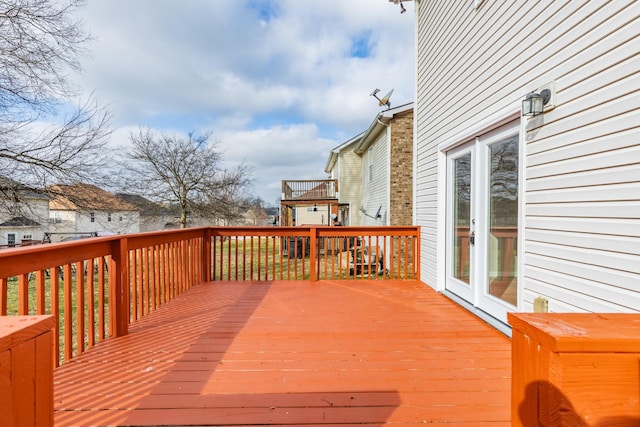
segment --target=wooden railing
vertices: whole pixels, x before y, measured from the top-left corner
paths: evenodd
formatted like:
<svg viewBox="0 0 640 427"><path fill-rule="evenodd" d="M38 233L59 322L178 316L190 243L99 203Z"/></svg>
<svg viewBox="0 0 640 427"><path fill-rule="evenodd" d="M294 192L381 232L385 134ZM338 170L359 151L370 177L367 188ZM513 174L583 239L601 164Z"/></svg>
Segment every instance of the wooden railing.
<svg viewBox="0 0 640 427"><path fill-rule="evenodd" d="M313 200L338 199L338 180L284 180L282 183L282 201L303 200Z"/></svg>
<svg viewBox="0 0 640 427"><path fill-rule="evenodd" d="M54 315L54 365L64 363L108 337L126 335L130 323L146 315L190 288L204 281L221 280L250 281L283 280L354 280L419 279L419 229L415 227L265 227L208 228L198 228L118 236L99 237L70 242L34 246L0 251L0 315Z"/></svg>
<svg viewBox="0 0 640 427"><path fill-rule="evenodd" d="M54 335L54 361L56 365L82 353L107 337L127 335L129 323L143 316L193 286L202 282L208 267L204 264L207 229L191 229L156 233L102 237L70 242L4 250L0 251L0 315L36 315L53 314L56 320Z"/></svg>
<svg viewBox="0 0 640 427"><path fill-rule="evenodd" d="M355 227L301 226L297 227L253 228L243 227L211 228L212 246L212 280L248 281L253 280L324 280L363 279L374 280L397 279L419 279L419 229L415 227Z"/></svg>

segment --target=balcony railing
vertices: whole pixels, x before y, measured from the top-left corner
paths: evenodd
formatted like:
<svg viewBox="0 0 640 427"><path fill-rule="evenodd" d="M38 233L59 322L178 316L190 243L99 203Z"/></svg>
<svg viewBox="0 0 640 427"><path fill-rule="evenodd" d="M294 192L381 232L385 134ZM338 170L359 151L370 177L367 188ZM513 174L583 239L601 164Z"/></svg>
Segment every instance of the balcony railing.
<svg viewBox="0 0 640 427"><path fill-rule="evenodd" d="M282 183L282 201L306 201L321 200L338 199L338 180L284 180Z"/></svg>
<svg viewBox="0 0 640 427"><path fill-rule="evenodd" d="M55 315L54 342L54 359L56 365L69 360L108 337L127 335L129 323L146 315L190 288L205 281L316 280L356 280L419 279L419 229L415 227L223 227L219 228L198 228L119 236L99 237L70 242L34 246L0 251L0 315Z"/></svg>

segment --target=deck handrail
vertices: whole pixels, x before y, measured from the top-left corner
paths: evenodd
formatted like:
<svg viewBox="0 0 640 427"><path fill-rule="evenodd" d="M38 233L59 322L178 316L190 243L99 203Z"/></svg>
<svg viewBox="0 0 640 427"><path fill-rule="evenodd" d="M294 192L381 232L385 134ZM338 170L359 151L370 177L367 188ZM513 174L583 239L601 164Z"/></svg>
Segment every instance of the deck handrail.
<svg viewBox="0 0 640 427"><path fill-rule="evenodd" d="M211 229L212 245L212 268L210 280L308 280L312 282L319 280L364 279L372 280L401 279L419 280L419 227L409 226L380 227L376 226L342 227L313 225L289 227L223 227Z"/></svg>
<svg viewBox="0 0 640 427"><path fill-rule="evenodd" d="M106 338L127 335L129 324L143 317L192 287L205 281L226 280L300 280L343 279L358 280L419 279L419 227L338 227L310 226L306 227L208 227L90 238L77 241L47 244L0 251L0 315L55 315L54 348L55 367L75 357Z"/></svg>
<svg viewBox="0 0 640 427"><path fill-rule="evenodd" d="M129 323L147 314L191 287L202 282L209 269L205 264L204 250L208 235L208 228L190 229L91 238L77 241L41 245L0 251L0 315L36 315L56 314L54 361L56 366L82 353L107 337L127 335ZM10 290L15 302L12 308L9 303Z"/></svg>

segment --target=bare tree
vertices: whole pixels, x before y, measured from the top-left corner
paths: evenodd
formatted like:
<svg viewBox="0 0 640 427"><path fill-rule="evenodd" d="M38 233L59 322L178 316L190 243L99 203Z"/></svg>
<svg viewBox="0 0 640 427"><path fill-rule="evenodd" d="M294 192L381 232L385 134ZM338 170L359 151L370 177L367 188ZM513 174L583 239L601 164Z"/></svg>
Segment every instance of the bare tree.
<svg viewBox="0 0 640 427"><path fill-rule="evenodd" d="M265 225L266 221L268 217L266 210L265 202L259 197L248 197L245 201L247 219L251 221L253 226Z"/></svg>
<svg viewBox="0 0 640 427"><path fill-rule="evenodd" d="M96 177L102 165L105 154L104 145L109 134L108 115L91 96L87 101L79 103L73 101L75 93L67 78L67 72L80 69L79 60L90 37L83 31L80 21L73 17L73 12L84 3L80 0L57 1L45 0L0 0L0 173L32 186L44 187L47 183L87 181ZM54 117L60 116L62 111L70 112L55 124L51 124Z"/></svg>
<svg viewBox="0 0 640 427"><path fill-rule="evenodd" d="M231 205L233 198L228 194L236 194L245 189L251 182L250 171L244 164L233 170L227 170L222 168L222 156L215 144L210 142L210 132L203 135L188 134L186 138L140 129L129 136L133 146L125 154L126 162L123 166L128 173L129 179L134 181L141 194L168 205L178 205L180 213L180 227L186 227L189 214L205 218L217 218L219 204Z"/></svg>

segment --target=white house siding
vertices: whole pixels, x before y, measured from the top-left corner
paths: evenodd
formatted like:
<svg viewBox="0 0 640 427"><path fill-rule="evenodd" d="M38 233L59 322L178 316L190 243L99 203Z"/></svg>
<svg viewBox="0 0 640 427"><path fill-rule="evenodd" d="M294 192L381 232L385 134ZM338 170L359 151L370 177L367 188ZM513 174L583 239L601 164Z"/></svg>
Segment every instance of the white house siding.
<svg viewBox="0 0 640 427"><path fill-rule="evenodd" d="M94 216L95 220L91 222L91 213L83 211L63 210L52 210L50 213L51 222L50 227L50 231L58 233L66 233L72 235L78 233L102 232L116 234L127 234L140 232L140 216L139 212L133 211L116 211L111 213L111 221L108 220L108 213L101 211L95 211ZM69 236L57 236L61 239Z"/></svg>
<svg viewBox="0 0 640 427"><path fill-rule="evenodd" d="M329 225L329 206L320 201L317 204L303 205L296 206L296 225Z"/></svg>
<svg viewBox="0 0 640 427"><path fill-rule="evenodd" d="M6 245L8 242L8 235L13 235L17 243L19 243L24 240L36 240L41 241L49 227L49 200L45 197L33 197L26 195L21 203L14 205L10 203L0 209L0 223L4 223L18 217L26 218L28 220L34 221L38 225L26 226L16 226L18 225L0 227L0 245Z"/></svg>
<svg viewBox="0 0 640 427"><path fill-rule="evenodd" d="M444 248L442 208L444 171L440 144L455 142L458 134L460 144L474 136L469 130L513 117L526 93L554 81L556 90L555 109L535 118L522 120L524 184L521 237L524 241L521 265L519 311L531 311L533 299L540 296L548 297L550 311L640 311L640 54L640 2L630 0L602 1L486 1L476 10L473 1L423 0L416 7L418 58L416 116L416 223L422 226L421 268L423 281L438 288L444 278L442 262L437 253Z"/></svg>
<svg viewBox="0 0 640 427"><path fill-rule="evenodd" d="M339 158L340 179L339 181L340 203L349 203L349 225L358 225L362 224L362 215L360 209L360 205L362 198L362 185L361 172L362 164L361 157L354 152L352 146L347 149L342 151Z"/></svg>
<svg viewBox="0 0 640 427"><path fill-rule="evenodd" d="M362 225L388 225L389 195L389 157L388 128L377 137L362 157L362 208L366 211L366 215L362 215ZM377 219L374 217L380 208L381 218Z"/></svg>
<svg viewBox="0 0 640 427"><path fill-rule="evenodd" d="M117 234L127 234L140 232L140 216L138 212L132 211L119 211L111 212L111 221L109 221L109 213L102 211L95 211L95 220L91 223L91 212L79 211L77 217L76 232L103 232Z"/></svg>

